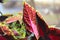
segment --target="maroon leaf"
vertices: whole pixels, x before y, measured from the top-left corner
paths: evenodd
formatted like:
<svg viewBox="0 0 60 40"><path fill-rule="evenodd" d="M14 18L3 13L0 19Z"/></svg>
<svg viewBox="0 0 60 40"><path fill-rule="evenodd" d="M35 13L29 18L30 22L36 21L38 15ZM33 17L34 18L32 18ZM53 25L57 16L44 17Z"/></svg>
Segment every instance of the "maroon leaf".
<svg viewBox="0 0 60 40"><path fill-rule="evenodd" d="M37 22L40 35L40 36L44 36L47 32L48 34L49 29L47 24L43 19L43 18L39 12L37 12L36 17Z"/></svg>
<svg viewBox="0 0 60 40"><path fill-rule="evenodd" d="M7 40L5 37L1 36L0 35L0 40Z"/></svg>
<svg viewBox="0 0 60 40"><path fill-rule="evenodd" d="M38 28L37 28L36 15L36 10L34 9L26 3L24 3L24 7L23 12L24 13L23 16L24 23L26 24L26 27L29 31L34 33L37 39L39 38Z"/></svg>
<svg viewBox="0 0 60 40"><path fill-rule="evenodd" d="M45 40L60 40L60 29L52 28L48 28L48 26L46 22L45 22L40 14L41 13L37 13L36 15L37 19L37 21L39 28L40 36L45 38Z"/></svg>
<svg viewBox="0 0 60 40"><path fill-rule="evenodd" d="M60 30L55 28L50 28L50 32L49 35L48 35L51 40L60 40Z"/></svg>

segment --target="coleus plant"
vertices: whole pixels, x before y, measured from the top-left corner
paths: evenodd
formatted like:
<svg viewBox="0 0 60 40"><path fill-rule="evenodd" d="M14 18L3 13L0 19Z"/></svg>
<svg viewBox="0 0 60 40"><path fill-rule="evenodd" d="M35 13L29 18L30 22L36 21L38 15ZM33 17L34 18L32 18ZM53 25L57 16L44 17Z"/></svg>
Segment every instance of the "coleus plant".
<svg viewBox="0 0 60 40"><path fill-rule="evenodd" d="M4 21L8 24L8 28L9 26L12 31L14 35L14 38L18 40L19 39L25 38L26 34L25 26L20 16L18 14L17 16L13 16L9 18L6 18L8 19Z"/></svg>
<svg viewBox="0 0 60 40"><path fill-rule="evenodd" d="M35 34L36 39L38 40L42 39L40 40L58 40L56 39L60 40L60 36L57 35L60 35L60 30L55 28L48 28L48 25L47 24L43 19L39 12L38 12L28 4L26 2L24 3L23 16L23 20L26 26L26 29Z"/></svg>
<svg viewBox="0 0 60 40"><path fill-rule="evenodd" d="M12 31L8 28L9 27L4 24L4 23L0 23L0 40L9 40L7 39L12 40L14 39L13 36L10 35L13 35Z"/></svg>
<svg viewBox="0 0 60 40"><path fill-rule="evenodd" d="M26 3L24 3L23 16L23 20L25 24L27 30L29 30L32 34L33 32L36 38L35 40L37 39L38 40L60 40L60 30L55 28L48 28L48 25L47 24L43 19L39 12L38 12L28 4ZM15 27L15 28L13 27L16 26L16 23L15 23L17 20L20 20L20 16L16 16L14 17L8 18L10 19L5 22L8 24L12 22L14 22L12 25L15 25L13 26L12 26L14 30L15 29L16 31L19 30L21 29L18 29ZM2 31L8 35L12 35L8 32L11 32L9 29L10 28L8 28L5 26L0 29L4 30ZM5 40L10 40L8 39L7 38L9 37L5 38L6 37L1 36L0 39L2 40L6 39ZM22 30L26 28L22 27L21 30L22 29ZM22 26L24 26L23 24ZM7 32L5 32L6 30ZM5 30L5 28L6 28L6 29ZM25 36L24 35L24 37L25 37ZM24 40L25 40L25 39L24 38Z"/></svg>
<svg viewBox="0 0 60 40"><path fill-rule="evenodd" d="M19 39L22 39L25 38L26 35L25 25L24 24L23 21L20 21L22 20L21 17L18 15L17 16L12 16L7 18L5 21L0 23L0 28L1 28L1 30L0 31L2 32L0 34L3 33L3 36L1 36L1 38L5 38L6 40L19 40ZM21 22L21 23L20 22ZM2 31L1 30L2 30Z"/></svg>

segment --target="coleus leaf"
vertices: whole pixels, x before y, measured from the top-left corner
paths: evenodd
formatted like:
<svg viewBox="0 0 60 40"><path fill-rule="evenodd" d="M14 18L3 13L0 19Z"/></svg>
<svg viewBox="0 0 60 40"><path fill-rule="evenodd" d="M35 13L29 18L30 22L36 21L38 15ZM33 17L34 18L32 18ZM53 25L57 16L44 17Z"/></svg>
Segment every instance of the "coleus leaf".
<svg viewBox="0 0 60 40"><path fill-rule="evenodd" d="M0 40L7 40L5 37L1 36L0 35Z"/></svg>
<svg viewBox="0 0 60 40"><path fill-rule="evenodd" d="M60 35L59 37L60 33L60 30L56 28L51 27L53 28L48 28L48 25L47 24L43 19L39 12L37 12L36 17L37 17L37 21L39 28L40 32L39 30L40 34L40 36L41 36L45 38L45 40L60 40Z"/></svg>
<svg viewBox="0 0 60 40"><path fill-rule="evenodd" d="M21 17L19 16L13 16L8 18L4 21L7 23L11 23L21 19Z"/></svg>
<svg viewBox="0 0 60 40"><path fill-rule="evenodd" d="M6 34L4 35L12 35L12 31L6 26L1 26L3 27L0 27L3 32L4 33Z"/></svg>
<svg viewBox="0 0 60 40"><path fill-rule="evenodd" d="M38 29L40 36L41 37L45 40L50 40L49 36L48 38L49 29L47 24L43 19L43 18L39 12L37 12L36 17L37 22L38 26Z"/></svg>
<svg viewBox="0 0 60 40"><path fill-rule="evenodd" d="M49 29L47 24L43 19L43 18L39 12L37 12L36 17L37 22L39 31L40 32L40 36L44 36L47 32L48 34Z"/></svg>
<svg viewBox="0 0 60 40"><path fill-rule="evenodd" d="M23 20L26 25L26 27L29 31L34 33L37 39L38 39L40 35L39 34L37 26L36 17L36 10L29 5L30 4L24 3L23 16Z"/></svg>
<svg viewBox="0 0 60 40"><path fill-rule="evenodd" d="M48 35L51 40L60 40L60 29L52 28L51 27L49 32L50 32Z"/></svg>

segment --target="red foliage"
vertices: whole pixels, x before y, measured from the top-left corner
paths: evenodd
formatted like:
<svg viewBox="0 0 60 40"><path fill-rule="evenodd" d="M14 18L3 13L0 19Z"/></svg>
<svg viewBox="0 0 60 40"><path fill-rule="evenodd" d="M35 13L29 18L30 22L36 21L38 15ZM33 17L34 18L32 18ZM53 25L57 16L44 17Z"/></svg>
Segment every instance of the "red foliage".
<svg viewBox="0 0 60 40"><path fill-rule="evenodd" d="M26 3L24 3L23 16L23 20L26 25L26 27L30 32L34 33L37 39L40 37L44 38L44 40L49 40L47 39L54 40L60 40L60 30L55 28L48 28L48 26L46 22L45 22L40 14L35 11L37 10L34 9Z"/></svg>
<svg viewBox="0 0 60 40"><path fill-rule="evenodd" d="M5 37L1 36L0 35L0 40L7 40Z"/></svg>
<svg viewBox="0 0 60 40"><path fill-rule="evenodd" d="M51 40L60 40L60 30L55 28L50 28L50 32L49 35L48 35Z"/></svg>
<svg viewBox="0 0 60 40"><path fill-rule="evenodd" d="M36 15L36 10L31 7L26 3L24 3L24 7L23 14L24 12L23 17L23 19L27 27L26 27L29 31L34 33L37 39L39 38L38 28L37 28Z"/></svg>

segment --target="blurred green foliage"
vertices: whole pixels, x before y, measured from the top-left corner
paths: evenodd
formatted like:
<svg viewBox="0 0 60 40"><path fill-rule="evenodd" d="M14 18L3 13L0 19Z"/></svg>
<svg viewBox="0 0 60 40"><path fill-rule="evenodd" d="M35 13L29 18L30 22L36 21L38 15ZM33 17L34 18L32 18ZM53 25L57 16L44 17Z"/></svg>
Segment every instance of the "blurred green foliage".
<svg viewBox="0 0 60 40"><path fill-rule="evenodd" d="M10 0L3 0L4 4L5 3Z"/></svg>

